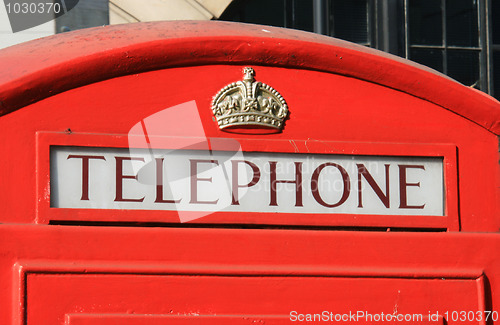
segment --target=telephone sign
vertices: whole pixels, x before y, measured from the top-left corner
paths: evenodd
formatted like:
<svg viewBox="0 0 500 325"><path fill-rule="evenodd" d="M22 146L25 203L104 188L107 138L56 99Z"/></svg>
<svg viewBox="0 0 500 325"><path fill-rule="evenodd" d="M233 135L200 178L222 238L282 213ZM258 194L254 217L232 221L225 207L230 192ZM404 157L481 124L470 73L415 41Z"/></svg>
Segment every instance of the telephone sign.
<svg viewBox="0 0 500 325"><path fill-rule="evenodd" d="M109 26L60 34L0 50L0 302L0 324L26 325L139 324L304 324L308 323L371 324L500 324L500 167L499 163L500 104L488 95L464 86L428 68L376 50L321 35L265 26L212 21L208 22L156 22Z"/></svg>

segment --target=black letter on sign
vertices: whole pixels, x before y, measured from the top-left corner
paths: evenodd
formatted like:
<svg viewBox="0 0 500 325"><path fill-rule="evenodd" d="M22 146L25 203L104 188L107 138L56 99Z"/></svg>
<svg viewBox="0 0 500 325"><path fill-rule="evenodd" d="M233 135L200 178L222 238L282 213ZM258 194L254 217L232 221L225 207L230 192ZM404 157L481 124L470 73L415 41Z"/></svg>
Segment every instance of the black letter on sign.
<svg viewBox="0 0 500 325"><path fill-rule="evenodd" d="M348 199L350 192L350 179L348 174L346 170L341 166L337 164L333 163L323 163L314 170L311 180L311 188L313 196L318 203L326 207L330 208L337 207L341 205ZM328 204L324 201L320 195L318 186L320 173L326 166L336 167L340 172L342 176L343 184L343 194L341 198L337 203L333 204Z"/></svg>
<svg viewBox="0 0 500 325"><path fill-rule="evenodd" d="M358 198L359 202L358 207L361 208L363 207L362 200L362 183L361 176L363 175L365 179L366 179L368 183L385 206L386 208L390 208L389 187L389 164L385 164L386 191L385 195L375 181L371 174L369 173L364 164L357 164L358 172Z"/></svg>
<svg viewBox="0 0 500 325"><path fill-rule="evenodd" d="M212 182L212 177L206 178L199 178L197 168L198 163L209 163L214 164L218 166L219 165L217 160L200 160L194 159L190 161L190 171L191 193L191 198L190 203L199 204L217 204L218 200L210 201L198 201L197 193L197 189L198 181Z"/></svg>
<svg viewBox="0 0 500 325"><path fill-rule="evenodd" d="M128 160L133 161L131 160L143 161L144 163L144 158L138 157L115 157L116 161L116 196L114 201L125 202L143 202L144 198L136 199L131 199L123 198L123 179L133 179L137 180L137 175L123 175L123 161Z"/></svg>
<svg viewBox="0 0 500 325"><path fill-rule="evenodd" d="M256 185L260 178L260 171L257 165L249 161L243 160L231 160L232 166L232 205L239 205L238 189L244 187L250 187ZM238 163L245 163L251 167L253 172L253 176L251 181L245 185L240 185L238 182Z"/></svg>
<svg viewBox="0 0 500 325"><path fill-rule="evenodd" d="M270 169L270 191L271 193L270 206L277 206L277 200L276 185L279 183L291 183L296 185L296 202L295 206L303 206L302 201L302 162L295 162L295 180L276 180L277 175L276 168L277 162L269 161Z"/></svg>
<svg viewBox="0 0 500 325"><path fill-rule="evenodd" d="M82 159L82 193L81 200L89 200L89 160L92 159L97 159L106 160L104 156L99 156L77 155L69 155L66 159L77 158Z"/></svg>
<svg viewBox="0 0 500 325"><path fill-rule="evenodd" d="M412 206L408 205L407 198L407 187L409 186L413 186L420 187L420 182L414 183L407 183L406 176L406 169L412 168L417 169L421 169L425 170L425 167L422 165L399 165L400 190L400 204L399 208L416 209L423 209L425 206L425 204L418 206Z"/></svg>

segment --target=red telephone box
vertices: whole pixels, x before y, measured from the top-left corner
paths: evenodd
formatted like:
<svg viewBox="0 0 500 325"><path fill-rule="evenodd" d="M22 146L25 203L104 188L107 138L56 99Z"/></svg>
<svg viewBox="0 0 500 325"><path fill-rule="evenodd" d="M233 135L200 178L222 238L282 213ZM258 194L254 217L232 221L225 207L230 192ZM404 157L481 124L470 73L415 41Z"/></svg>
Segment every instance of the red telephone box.
<svg viewBox="0 0 500 325"><path fill-rule="evenodd" d="M40 39L0 51L0 149L2 153L0 200L0 324L278 324L315 323L500 324L500 235L500 174L499 161L500 105L495 99L417 64L361 46L310 33L262 26L216 22L163 22L95 28Z"/></svg>

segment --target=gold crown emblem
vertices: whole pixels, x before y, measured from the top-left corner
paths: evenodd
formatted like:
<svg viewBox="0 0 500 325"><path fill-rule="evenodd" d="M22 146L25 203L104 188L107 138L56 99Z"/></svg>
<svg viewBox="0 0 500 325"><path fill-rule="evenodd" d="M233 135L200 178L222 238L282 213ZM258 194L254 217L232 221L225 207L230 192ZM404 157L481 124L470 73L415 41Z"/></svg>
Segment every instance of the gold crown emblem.
<svg viewBox="0 0 500 325"><path fill-rule="evenodd" d="M213 113L217 120L220 129L234 127L251 128L255 127L260 128L272 128L277 130L281 130L288 113L287 105L281 94L271 87L254 79L255 73L254 69L250 67L244 67L243 72L244 76L242 81L238 81L230 84L221 89L213 98L212 107Z"/></svg>

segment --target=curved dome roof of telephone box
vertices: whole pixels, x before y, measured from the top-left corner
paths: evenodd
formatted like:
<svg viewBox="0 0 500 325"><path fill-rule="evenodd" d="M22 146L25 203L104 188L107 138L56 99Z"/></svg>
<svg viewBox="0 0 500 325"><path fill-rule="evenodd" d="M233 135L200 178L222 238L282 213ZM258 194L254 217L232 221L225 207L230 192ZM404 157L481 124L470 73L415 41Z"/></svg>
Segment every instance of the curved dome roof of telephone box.
<svg viewBox="0 0 500 325"><path fill-rule="evenodd" d="M212 21L183 21L142 23L109 26L80 30L39 39L0 50L0 115L5 115L37 101L74 88L116 77L173 67L224 64L242 65L247 64L311 70L343 75L382 85L434 103L467 119L498 135L500 131L500 103L493 98L477 90L465 86L433 70L407 60L379 51L341 40L308 32L258 25Z"/></svg>

